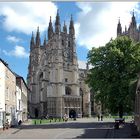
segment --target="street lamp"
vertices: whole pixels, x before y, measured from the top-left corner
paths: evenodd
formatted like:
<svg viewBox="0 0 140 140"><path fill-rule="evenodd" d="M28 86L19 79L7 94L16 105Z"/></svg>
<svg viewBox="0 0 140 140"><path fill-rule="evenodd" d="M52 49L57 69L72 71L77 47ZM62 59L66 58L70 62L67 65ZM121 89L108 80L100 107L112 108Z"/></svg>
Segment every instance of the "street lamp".
<svg viewBox="0 0 140 140"><path fill-rule="evenodd" d="M83 112L84 114L83 109L83 91L80 87L80 94L82 99L81 102L82 106L81 104L82 116L83 118Z"/></svg>

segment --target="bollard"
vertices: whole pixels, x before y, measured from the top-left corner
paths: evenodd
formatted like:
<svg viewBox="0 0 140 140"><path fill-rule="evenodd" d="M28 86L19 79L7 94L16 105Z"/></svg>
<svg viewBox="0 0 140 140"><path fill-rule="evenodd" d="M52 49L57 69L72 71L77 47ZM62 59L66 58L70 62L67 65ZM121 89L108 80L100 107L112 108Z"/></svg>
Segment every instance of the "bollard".
<svg viewBox="0 0 140 140"><path fill-rule="evenodd" d="M36 119L34 122L35 126L36 124Z"/></svg>
<svg viewBox="0 0 140 140"><path fill-rule="evenodd" d="M115 122L114 128L117 129L119 129L119 122Z"/></svg>
<svg viewBox="0 0 140 140"><path fill-rule="evenodd" d="M3 132L5 130L5 126L3 126Z"/></svg>

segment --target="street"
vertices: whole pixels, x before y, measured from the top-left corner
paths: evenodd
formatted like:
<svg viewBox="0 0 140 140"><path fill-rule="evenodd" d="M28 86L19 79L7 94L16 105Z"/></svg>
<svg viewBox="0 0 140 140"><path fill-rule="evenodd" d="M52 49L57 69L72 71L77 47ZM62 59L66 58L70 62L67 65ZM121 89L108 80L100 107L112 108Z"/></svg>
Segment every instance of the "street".
<svg viewBox="0 0 140 140"><path fill-rule="evenodd" d="M0 139L4 138L9 139L61 139L86 138L131 138L132 136L132 134L131 123L127 123L119 129L114 129L114 124L113 120L109 119L102 122L96 122L98 121L92 118L85 118L83 119L78 119L75 121L71 121L59 123L55 123L43 125L31 125L27 124L23 125L19 128L12 128L3 132L0 132ZM133 139L135 137L134 135Z"/></svg>

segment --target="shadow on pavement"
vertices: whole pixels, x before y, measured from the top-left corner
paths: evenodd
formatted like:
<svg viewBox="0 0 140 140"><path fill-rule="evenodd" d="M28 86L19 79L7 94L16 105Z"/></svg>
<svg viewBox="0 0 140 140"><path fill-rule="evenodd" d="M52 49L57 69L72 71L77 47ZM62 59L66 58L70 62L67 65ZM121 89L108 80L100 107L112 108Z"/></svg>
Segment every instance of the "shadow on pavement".
<svg viewBox="0 0 140 140"><path fill-rule="evenodd" d="M74 122L56 123L55 124L37 125L21 125L19 128L19 130L15 131L14 134L19 132L21 130L38 129L57 129L63 129L67 128L74 129L84 129L84 133L74 138L77 138L75 139L88 138L121 138L139 138L136 127L131 123L125 123L125 125L119 129L114 129L114 123L112 122L76 122L76 121Z"/></svg>
<svg viewBox="0 0 140 140"><path fill-rule="evenodd" d="M108 138L108 132L111 130L109 129L85 129L84 134L81 135L74 138L75 139L82 139L80 138L87 139L94 138L98 139L99 137L99 139L104 138Z"/></svg>
<svg viewBox="0 0 140 140"><path fill-rule="evenodd" d="M52 124L54 123L50 124L34 125L23 125L19 127L22 129L51 129L55 128L53 129L60 128L72 128L70 129L75 128L73 129L78 128L76 129L80 128L78 129L87 128L102 128L100 127L104 128L108 128L114 125L114 123L110 122L99 122L101 123L93 122L94 123L88 122L79 122L81 123L77 122L67 122L65 123L58 123Z"/></svg>

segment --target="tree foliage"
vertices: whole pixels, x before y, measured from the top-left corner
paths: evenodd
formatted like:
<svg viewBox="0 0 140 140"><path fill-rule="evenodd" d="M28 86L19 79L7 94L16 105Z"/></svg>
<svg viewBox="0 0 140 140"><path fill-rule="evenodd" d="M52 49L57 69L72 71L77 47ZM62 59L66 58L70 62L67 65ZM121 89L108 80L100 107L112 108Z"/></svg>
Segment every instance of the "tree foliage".
<svg viewBox="0 0 140 140"><path fill-rule="evenodd" d="M89 51L88 55L88 59L89 63L93 66L92 70L91 68L87 77L87 82L89 85L94 91L94 92L96 99L100 101L109 109L111 113L115 113L119 112L120 117L122 117L123 113L124 112L128 112L132 110L133 101L135 94L134 88L136 84L137 76L137 74L140 69L140 43L136 43L127 37L119 37L114 40L110 40L106 45L98 48L93 47L91 51Z"/></svg>

